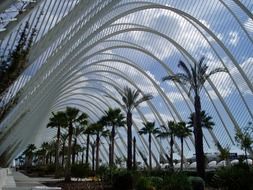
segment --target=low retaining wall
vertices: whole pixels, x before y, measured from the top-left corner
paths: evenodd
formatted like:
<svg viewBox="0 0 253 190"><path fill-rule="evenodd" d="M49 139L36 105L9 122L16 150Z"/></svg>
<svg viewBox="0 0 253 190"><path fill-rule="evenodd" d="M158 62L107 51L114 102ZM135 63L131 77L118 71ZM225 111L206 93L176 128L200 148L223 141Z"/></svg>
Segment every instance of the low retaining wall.
<svg viewBox="0 0 253 190"><path fill-rule="evenodd" d="M1 168L0 171L0 190L3 190L10 187L11 188L16 188L16 184L14 179L12 175L11 169L9 168Z"/></svg>

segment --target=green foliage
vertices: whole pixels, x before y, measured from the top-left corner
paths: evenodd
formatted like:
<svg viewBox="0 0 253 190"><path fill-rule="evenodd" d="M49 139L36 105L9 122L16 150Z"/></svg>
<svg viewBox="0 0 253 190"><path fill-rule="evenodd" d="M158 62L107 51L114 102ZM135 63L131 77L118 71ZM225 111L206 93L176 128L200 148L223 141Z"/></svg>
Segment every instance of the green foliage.
<svg viewBox="0 0 253 190"><path fill-rule="evenodd" d="M204 190L205 188L205 181L200 177L192 176L191 175L188 179L190 183L193 190Z"/></svg>
<svg viewBox="0 0 253 190"><path fill-rule="evenodd" d="M165 177L163 183L161 190L191 190L191 185L189 180L188 179L187 175L183 173L173 173L172 175L168 176Z"/></svg>
<svg viewBox="0 0 253 190"><path fill-rule="evenodd" d="M154 187L158 190L162 188L163 184L163 178L154 176L150 176L152 177L148 177L148 179L151 183L153 187Z"/></svg>
<svg viewBox="0 0 253 190"><path fill-rule="evenodd" d="M128 171L120 171L113 175L113 190L132 190L134 186L134 180L133 173L132 173Z"/></svg>
<svg viewBox="0 0 253 190"><path fill-rule="evenodd" d="M248 126L245 127L241 129L238 129L236 132L235 139L237 143L241 146L241 148L245 150L246 153L246 150L250 149L251 145L253 144L253 140L251 136L251 130L253 129L249 127L252 125L250 121L248 125Z"/></svg>
<svg viewBox="0 0 253 190"><path fill-rule="evenodd" d="M73 177L78 178L83 178L88 176L89 174L89 165L87 164L75 164L73 165L72 165L71 169L71 173Z"/></svg>
<svg viewBox="0 0 253 190"><path fill-rule="evenodd" d="M208 113L207 114L205 110L203 110L200 112L201 122L201 127L204 128L208 129L212 129L215 124L213 121L212 115L211 117ZM195 112L193 113L191 113L188 119L189 119L188 123L186 123L190 126L188 127L194 127L194 122Z"/></svg>
<svg viewBox="0 0 253 190"><path fill-rule="evenodd" d="M136 190L146 190L152 187L152 183L149 179L148 177L142 177L138 179L136 186Z"/></svg>
<svg viewBox="0 0 253 190"><path fill-rule="evenodd" d="M48 174L52 174L55 173L55 164L51 164L47 165L46 169L46 173Z"/></svg>
<svg viewBox="0 0 253 190"><path fill-rule="evenodd" d="M243 190L241 189L253 190L253 171L245 164L241 164L233 166L229 167L226 167L219 169L213 177L212 182L212 186L216 188L224 189L229 190Z"/></svg>

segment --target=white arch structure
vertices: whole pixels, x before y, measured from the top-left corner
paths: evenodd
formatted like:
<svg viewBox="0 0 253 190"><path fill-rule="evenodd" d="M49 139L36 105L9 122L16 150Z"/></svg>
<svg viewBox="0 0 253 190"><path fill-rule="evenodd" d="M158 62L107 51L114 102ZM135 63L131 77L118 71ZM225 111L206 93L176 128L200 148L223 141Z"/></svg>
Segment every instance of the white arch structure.
<svg viewBox="0 0 253 190"><path fill-rule="evenodd" d="M142 126L142 121L156 121L157 126L166 124L167 120L186 121L193 110L193 99L187 95L187 88L173 83L162 83L161 78L167 74L178 73L177 62L182 60L190 64L204 56L210 67L224 67L230 72L226 74L218 74L208 80L201 94L202 100L202 108L210 114L216 124L213 130L204 130L205 139L204 147L206 151L214 148L217 142L223 145L234 145L235 129L239 129L253 119L253 15L252 2L248 0L194 0L184 1L162 0L73 0L69 1L53 0L40 0L22 16L17 16L17 21L5 26L6 30L0 33L0 49L3 56L13 49L18 38L18 33L23 27L27 20L30 24L30 31L34 26L37 30L35 41L29 55L29 66L9 89L2 99L7 100L19 93L18 103L8 114L0 124L0 155L5 157L7 164L30 143L34 143L38 145L55 134L54 130L46 130L46 124L52 111L58 111L67 106L74 106L89 114L91 123L95 121L110 107L120 107L111 99L104 95L120 98L116 90L121 90L127 85L140 90L142 94L149 93L154 95L154 99L139 107L134 113L134 135L137 139L137 151L140 159L147 151L147 142L145 137L139 137L137 132ZM153 136L153 159L158 165L159 161L157 155L168 153L168 141L161 142ZM116 145L116 154L122 156L126 150L126 133L124 129L118 129L120 139ZM185 153L194 152L194 141L191 137L185 140ZM2 14L14 0L0 2L0 10ZM107 162L107 146L106 142L101 150L102 159ZM180 152L180 147L176 144L175 150ZM84 142L85 135L79 140Z"/></svg>

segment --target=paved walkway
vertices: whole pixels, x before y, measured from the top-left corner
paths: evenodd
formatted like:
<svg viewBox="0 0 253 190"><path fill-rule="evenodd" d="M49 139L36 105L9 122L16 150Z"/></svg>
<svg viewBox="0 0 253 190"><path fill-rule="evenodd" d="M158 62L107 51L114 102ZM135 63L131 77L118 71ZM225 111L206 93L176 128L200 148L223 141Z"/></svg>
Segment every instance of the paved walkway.
<svg viewBox="0 0 253 190"><path fill-rule="evenodd" d="M13 176L16 183L16 187L30 187L39 186L43 186L39 181L39 180L35 178L31 178L25 175L20 172L14 171L12 171Z"/></svg>
<svg viewBox="0 0 253 190"><path fill-rule="evenodd" d="M36 187L34 186L47 187L41 183L43 182L56 181L58 181L61 179L57 179L45 177L38 178L33 177L29 177L20 172L16 171L12 171L13 176L16 183L16 187Z"/></svg>

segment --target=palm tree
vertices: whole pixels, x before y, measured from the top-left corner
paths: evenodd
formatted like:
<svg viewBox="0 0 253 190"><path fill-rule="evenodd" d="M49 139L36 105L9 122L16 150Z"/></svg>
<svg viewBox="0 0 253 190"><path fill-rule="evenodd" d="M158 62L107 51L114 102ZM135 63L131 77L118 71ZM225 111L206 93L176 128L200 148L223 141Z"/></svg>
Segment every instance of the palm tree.
<svg viewBox="0 0 253 190"><path fill-rule="evenodd" d="M124 158L116 156L115 160L115 164L121 168L122 168L122 163L124 162Z"/></svg>
<svg viewBox="0 0 253 190"><path fill-rule="evenodd" d="M183 147L183 142L184 138L185 138L191 135L192 130L187 127L185 122L178 122L177 127L175 132L175 136L179 138L180 138L181 146L181 165L180 169L182 172L183 168L183 161L184 157L183 154L184 156L183 152L184 154Z"/></svg>
<svg viewBox="0 0 253 190"><path fill-rule="evenodd" d="M43 163L42 161L43 165L47 165L48 163L48 155L49 143L47 142L43 142L40 147L41 149L42 154L43 152L43 156L42 160L43 158Z"/></svg>
<svg viewBox="0 0 253 190"><path fill-rule="evenodd" d="M78 151L82 153L81 156L81 164L84 164L84 152L86 149L86 147L84 146L80 146L80 150L79 148L80 151Z"/></svg>
<svg viewBox="0 0 253 190"><path fill-rule="evenodd" d="M59 138L61 138L62 146L62 164L61 162L63 168L64 164L65 152L66 142L68 138L68 134L66 133L65 133L60 135L62 136Z"/></svg>
<svg viewBox="0 0 253 190"><path fill-rule="evenodd" d="M59 165L60 167L59 160L59 154L60 140L61 130L60 132L61 127L66 127L67 124L65 118L65 113L63 112L57 112L55 115L53 111L52 114L53 116L49 118L49 122L46 127L57 128L57 132L56 137L57 138L56 142L56 146L55 163L55 168L56 166L55 172L55 176L58 177L59 175Z"/></svg>
<svg viewBox="0 0 253 190"><path fill-rule="evenodd" d="M109 96L111 98L124 108L125 111L127 115L127 168L128 170L132 170L132 126L132 112L134 108L135 108L143 102L147 101L153 98L153 96L149 94L144 94L141 98L140 95L141 91L139 90L140 89L136 90L129 88L131 87L125 86L122 92L118 90L118 92L122 99L122 103L118 100L116 98Z"/></svg>
<svg viewBox="0 0 253 190"><path fill-rule="evenodd" d="M95 154L96 142L92 142L94 143L91 143L92 153L92 170L94 173L95 169Z"/></svg>
<svg viewBox="0 0 253 190"><path fill-rule="evenodd" d="M163 129L162 131L160 130L157 136L158 137L162 138L166 138L170 137L170 157L169 161L171 169L173 170L173 151L174 139L175 131L177 126L175 122L173 121L168 121L168 124L166 128L163 124L161 127Z"/></svg>
<svg viewBox="0 0 253 190"><path fill-rule="evenodd" d="M76 163L75 162L76 150L75 150L77 143L77 138L81 135L82 135L85 130L85 127L83 126L78 126L80 127L76 127L74 130L74 141L73 145L72 149L73 147L72 154L72 164ZM86 125L88 123L87 119L86 121Z"/></svg>
<svg viewBox="0 0 253 190"><path fill-rule="evenodd" d="M54 155L56 152L56 142L57 141L53 140L51 141L50 141L48 145L49 145L48 148L49 162L50 165L53 164L53 159Z"/></svg>
<svg viewBox="0 0 253 190"><path fill-rule="evenodd" d="M249 128L245 127L247 128L238 129L236 130L235 139L238 144L240 144L242 150L243 149L244 149L246 162L248 163L247 158L247 150L251 150L251 145L253 144L253 140L250 134L249 129Z"/></svg>
<svg viewBox="0 0 253 190"><path fill-rule="evenodd" d="M65 113L68 125L68 147L67 158L67 162L65 170L65 181L67 182L71 181L71 173L70 168L71 164L70 159L71 161L71 154L72 142L72 138L74 130L74 124L82 124L83 121L86 120L87 116L85 113L80 113L80 110L76 108L68 107L67 106Z"/></svg>
<svg viewBox="0 0 253 190"><path fill-rule="evenodd" d="M157 134L159 131L159 129L157 128L155 128L155 122L147 122L143 123L144 127L141 129L140 129L139 133L140 135L147 134L148 134L149 150L149 167L151 171L152 168L152 161L151 157L152 151L151 149L152 137L151 135L153 134Z"/></svg>
<svg viewBox="0 0 253 190"><path fill-rule="evenodd" d="M190 96L190 93L193 92L194 100L195 115L194 122L195 147L196 152L197 172L200 177L205 178L205 160L203 148L203 132L201 126L201 106L200 93L204 85L204 84L213 74L221 72L227 72L227 70L223 68L218 68L211 70L208 74L208 67L204 62L205 57L202 57L199 62L194 62L193 65L186 66L184 62L180 60L178 66L182 68L183 72L172 75L166 76L162 78L163 81L167 80L171 80L181 84L183 85L187 85L189 87L189 91L188 95Z"/></svg>
<svg viewBox="0 0 253 190"><path fill-rule="evenodd" d="M203 110L203 112L202 110L200 114L201 120L201 128L212 129L215 124L212 120L213 118L205 112L205 110ZM187 124L191 127L194 127L194 121L195 113L191 113L189 117L189 120Z"/></svg>
<svg viewBox="0 0 253 190"><path fill-rule="evenodd" d="M88 126L87 126L84 131L83 134L87 135L86 138L86 154L85 163L88 164L89 158L89 154L90 140L90 135L95 135L95 133L93 129L92 124Z"/></svg>
<svg viewBox="0 0 253 190"><path fill-rule="evenodd" d="M84 149L80 144L76 144L72 146L76 146L74 147L75 153L75 164L77 162L78 164L79 159L78 161L79 153L83 153ZM82 158L83 160L83 157Z"/></svg>
<svg viewBox="0 0 253 190"><path fill-rule="evenodd" d="M29 144L26 149L23 153L24 156L25 154L26 161L26 165L27 167L31 167L33 159L34 153L35 153L34 150L36 150L36 146L33 144Z"/></svg>
<svg viewBox="0 0 253 190"><path fill-rule="evenodd" d="M102 136L105 137L109 135L109 130L104 129L104 125L101 123L104 123L100 120L96 123L92 124L92 127L94 131L94 133L96 136L96 171L98 171L99 167L99 151L100 143L100 139Z"/></svg>
<svg viewBox="0 0 253 190"><path fill-rule="evenodd" d="M114 165L114 153L115 135L115 127L120 127L124 126L126 122L125 123L124 115L122 114L120 109L118 108L112 109L111 107L108 109L109 110L104 112L106 113L103 119L106 123L106 125L108 125L112 127L111 133L110 136L110 145L111 143L109 161L109 165L112 166Z"/></svg>
<svg viewBox="0 0 253 190"><path fill-rule="evenodd" d="M225 160L226 162L227 167L229 164L230 149L232 149L228 146L224 147L224 149L219 143L216 145L220 153L219 158L220 156L221 160Z"/></svg>

